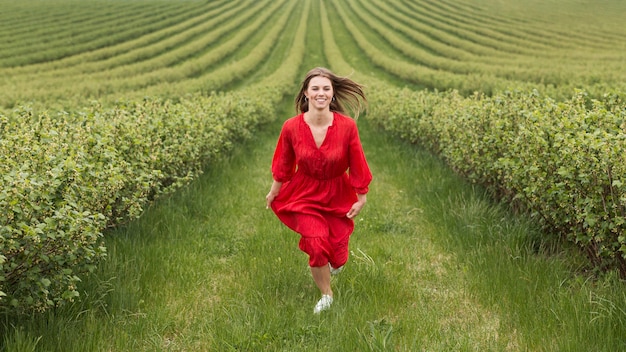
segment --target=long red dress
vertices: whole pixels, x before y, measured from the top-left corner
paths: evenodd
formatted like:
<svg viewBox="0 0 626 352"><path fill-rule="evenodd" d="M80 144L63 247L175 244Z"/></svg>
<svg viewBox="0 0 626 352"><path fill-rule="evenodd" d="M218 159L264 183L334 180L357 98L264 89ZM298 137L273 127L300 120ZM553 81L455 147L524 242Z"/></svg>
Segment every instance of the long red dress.
<svg viewBox="0 0 626 352"><path fill-rule="evenodd" d="M275 180L283 183L279 193L270 205L279 219L289 228L305 237L324 237L333 236L347 240L354 228L354 221L345 216L357 200L357 194L364 194L368 192L372 176L363 151L355 121L349 117L333 111L333 123L329 126L323 144L318 149L311 131L302 114L290 118L283 125L272 162L272 172Z"/></svg>

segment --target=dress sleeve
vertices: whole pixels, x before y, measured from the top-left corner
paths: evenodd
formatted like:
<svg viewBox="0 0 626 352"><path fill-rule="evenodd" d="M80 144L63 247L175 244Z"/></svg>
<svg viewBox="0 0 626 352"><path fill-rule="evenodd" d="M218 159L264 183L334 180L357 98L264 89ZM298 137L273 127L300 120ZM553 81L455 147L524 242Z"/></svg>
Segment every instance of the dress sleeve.
<svg viewBox="0 0 626 352"><path fill-rule="evenodd" d="M349 176L351 185L357 194L366 194L369 190L369 185L372 179L372 175L365 157L356 124L353 124L352 133L350 134L349 155Z"/></svg>
<svg viewBox="0 0 626 352"><path fill-rule="evenodd" d="M294 174L296 169L295 154L290 131L287 124L285 122L281 130L275 150L272 162L272 172L274 180L281 182L286 182L290 180Z"/></svg>

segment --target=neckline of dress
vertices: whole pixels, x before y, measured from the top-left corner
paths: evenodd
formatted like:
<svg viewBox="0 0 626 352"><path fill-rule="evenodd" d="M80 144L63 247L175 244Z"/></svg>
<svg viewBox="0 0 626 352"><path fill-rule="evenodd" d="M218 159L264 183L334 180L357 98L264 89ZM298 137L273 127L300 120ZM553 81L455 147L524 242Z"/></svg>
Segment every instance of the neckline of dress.
<svg viewBox="0 0 626 352"><path fill-rule="evenodd" d="M335 125L336 119L336 112L334 111L330 111L332 114L332 118L329 126L327 127L329 128ZM304 123L308 126L311 127L311 126L306 120L304 116L305 116L305 112L301 113L301 118Z"/></svg>
<svg viewBox="0 0 626 352"><path fill-rule="evenodd" d="M328 138L329 131L332 129L336 122L336 113L333 111L331 111L333 115L331 123L327 128L326 133L320 145L318 146L315 140L315 136L313 134L311 127L306 121L304 117L304 113L301 114L301 120L307 128L310 137L316 150L321 150L321 149L325 144Z"/></svg>

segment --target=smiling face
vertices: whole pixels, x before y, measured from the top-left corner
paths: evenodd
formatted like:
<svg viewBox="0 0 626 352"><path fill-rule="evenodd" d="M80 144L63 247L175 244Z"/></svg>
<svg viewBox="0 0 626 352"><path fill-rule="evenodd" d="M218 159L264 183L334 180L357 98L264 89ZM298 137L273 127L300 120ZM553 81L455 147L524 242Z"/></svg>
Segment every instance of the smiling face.
<svg viewBox="0 0 626 352"><path fill-rule="evenodd" d="M316 110L324 110L329 109L332 98L334 93L332 83L330 79L326 77L320 76L316 76L311 79L308 86L307 90L305 91L305 95L308 99L309 103L309 110L315 109Z"/></svg>

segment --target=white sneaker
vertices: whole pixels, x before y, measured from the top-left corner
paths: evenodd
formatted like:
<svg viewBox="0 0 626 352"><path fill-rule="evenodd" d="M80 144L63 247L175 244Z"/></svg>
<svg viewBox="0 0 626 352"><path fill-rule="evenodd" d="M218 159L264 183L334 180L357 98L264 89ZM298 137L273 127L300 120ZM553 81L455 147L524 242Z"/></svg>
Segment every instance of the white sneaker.
<svg viewBox="0 0 626 352"><path fill-rule="evenodd" d="M337 268L332 267L329 262L329 266L331 275L336 275L340 273L343 270L344 266L341 266Z"/></svg>
<svg viewBox="0 0 626 352"><path fill-rule="evenodd" d="M323 295L319 301L317 303L314 309L314 314L318 314L323 311L329 309L333 301L333 297L329 295Z"/></svg>

